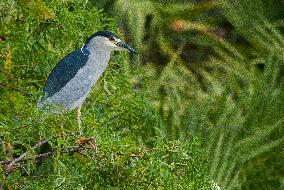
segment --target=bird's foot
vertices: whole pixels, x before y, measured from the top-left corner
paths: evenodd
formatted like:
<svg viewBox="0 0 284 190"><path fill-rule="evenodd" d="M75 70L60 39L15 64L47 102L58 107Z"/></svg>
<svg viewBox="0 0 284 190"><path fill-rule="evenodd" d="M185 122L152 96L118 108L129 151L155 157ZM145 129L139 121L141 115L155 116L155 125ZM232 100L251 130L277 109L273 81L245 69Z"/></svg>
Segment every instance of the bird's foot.
<svg viewBox="0 0 284 190"><path fill-rule="evenodd" d="M85 136L80 135L80 137L77 141L76 139L76 144L81 145L79 146L83 145L82 146L86 144L88 144L96 151L97 151L97 147L95 138L91 137L89 138L83 137Z"/></svg>

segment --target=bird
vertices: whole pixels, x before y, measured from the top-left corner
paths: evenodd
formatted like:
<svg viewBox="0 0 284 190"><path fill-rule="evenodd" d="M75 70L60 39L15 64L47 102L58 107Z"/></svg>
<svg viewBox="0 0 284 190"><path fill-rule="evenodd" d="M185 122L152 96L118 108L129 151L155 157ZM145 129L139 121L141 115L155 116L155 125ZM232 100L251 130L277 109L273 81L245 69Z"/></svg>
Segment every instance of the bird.
<svg viewBox="0 0 284 190"><path fill-rule="evenodd" d="M41 99L38 107L41 108L49 106L58 106L63 107L64 110L71 111L77 108L77 120L79 128L80 137L83 136L83 132L81 124L81 109L83 104L91 90L92 86L95 85L106 69L108 65L112 51L121 51L125 50L133 54L138 52L134 48L119 39L117 35L110 31L99 31L92 34L85 42L82 47L75 50L67 55L62 59L58 63L52 70L47 79L43 91L44 96Z"/></svg>

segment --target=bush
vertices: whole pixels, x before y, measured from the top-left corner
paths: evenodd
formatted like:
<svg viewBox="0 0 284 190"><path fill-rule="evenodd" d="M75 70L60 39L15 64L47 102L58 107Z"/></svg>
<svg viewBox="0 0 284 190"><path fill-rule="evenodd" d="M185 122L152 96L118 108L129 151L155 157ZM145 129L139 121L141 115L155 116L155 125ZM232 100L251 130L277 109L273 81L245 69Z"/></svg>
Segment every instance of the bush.
<svg viewBox="0 0 284 190"><path fill-rule="evenodd" d="M17 1L8 0L0 3L1 14L0 43L1 48L0 107L1 149L0 153L1 163L1 179L6 189L91 189L116 187L121 188L140 188L144 189L169 188L183 189L188 187L197 189L210 186L209 181L206 177L206 168L202 167L203 163L201 145L198 138L192 136L185 143L182 139L168 140L164 134L165 123L142 91L136 88L133 84L132 72L128 65L129 61L126 55L118 54L114 55L106 72L94 88L83 107L82 121L85 135L96 139L97 151L86 145L90 150L80 151L76 142L78 131L74 112L57 115L43 112L36 107L42 88L49 73L58 61L68 53L81 46L86 38L95 31L106 29L117 32L114 22L95 7L88 1L47 1L37 0L27 1L23 0ZM26 156L5 174L9 165L3 161L21 157L22 154Z"/></svg>

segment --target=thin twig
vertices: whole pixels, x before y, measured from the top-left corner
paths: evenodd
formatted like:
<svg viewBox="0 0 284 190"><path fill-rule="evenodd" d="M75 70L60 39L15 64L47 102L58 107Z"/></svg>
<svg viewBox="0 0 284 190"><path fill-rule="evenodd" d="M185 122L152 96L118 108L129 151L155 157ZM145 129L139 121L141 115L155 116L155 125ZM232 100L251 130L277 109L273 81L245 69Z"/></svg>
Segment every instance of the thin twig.
<svg viewBox="0 0 284 190"><path fill-rule="evenodd" d="M27 151L18 157L17 158L1 161L0 160L0 165L8 165L4 168L4 172L6 176L9 175L18 162L20 162L26 160L30 160L37 159L35 160L43 159L47 157L55 155L57 151L57 149L55 149L55 150L37 155L34 157L27 158L28 152L29 151ZM81 151L88 150L92 150L97 151L93 148L95 147L89 147L82 145L78 145L80 146L70 146L62 148L60 150L61 153L72 153L77 152L81 153ZM42 140L35 144L31 149L33 149L33 150L47 143L49 141L45 139L46 140ZM74 136L74 134L66 134L63 136Z"/></svg>
<svg viewBox="0 0 284 190"><path fill-rule="evenodd" d="M22 155L10 162L5 170L9 172L15 164L25 158L28 152L27 150L26 152L22 154ZM35 149L40 146L48 142L48 140L42 140L40 141L31 148L34 149Z"/></svg>
<svg viewBox="0 0 284 190"><path fill-rule="evenodd" d="M35 157L26 157L27 153L28 152L26 152L19 157L15 159L6 160L4 161L0 161L1 165L5 165L8 164L8 165L5 169L5 174L8 175L11 171L12 168L16 163L28 160L39 160L44 159L48 157L51 157L55 155L57 151L57 149L55 149L52 151L36 155ZM82 151L87 150L95 150L91 147L85 146L79 145L81 146L71 146L65 147L60 149L60 153L79 153L87 157L88 157L86 154L82 153Z"/></svg>
<svg viewBox="0 0 284 190"><path fill-rule="evenodd" d="M2 161L1 160L0 165L8 165L4 170L5 175L8 176L13 170L13 165L14 167L16 163L28 160L41 160L51 156L51 157L55 155L56 154L58 149L55 149L52 151L36 155L35 157L27 157L27 152L26 152L19 157L15 159L13 159ZM71 153L78 153L85 156L90 159L94 160L95 159L86 154L81 151L87 150L91 150L95 151L93 147L92 147L80 145L78 146L68 146L60 149L60 152L61 154L66 153L70 154ZM41 141L32 147L34 149L48 142L44 140L45 141ZM2 190L4 187L4 182L2 182L0 186L0 190Z"/></svg>
<svg viewBox="0 0 284 190"><path fill-rule="evenodd" d="M11 162L13 162L13 165L17 162L21 161L27 154L27 151L24 153L19 157L15 159L15 158L8 160L0 161L0 165L12 164ZM35 149L40 146L48 142L50 139L48 140L42 140L35 144L31 149ZM66 133L62 136L66 137L71 136L76 137L75 133ZM60 136L57 136L54 138L58 138ZM7 167L9 167L8 165Z"/></svg>
<svg viewBox="0 0 284 190"><path fill-rule="evenodd" d="M16 158L11 159L2 161L0 161L0 167L3 166L5 176L7 176L16 169L17 169L17 163L28 160L41 160L51 156L54 156L58 151L58 149L57 149L52 150L52 151L36 155L32 157L27 157L28 153L28 151L24 152L23 154ZM91 147L80 144L76 146L70 146L64 147L60 149L60 153L78 153L85 156L90 159L94 160L94 157L92 157L82 152L85 150L92 150L96 153L97 147L92 144L93 140L95 142L92 137L86 141L87 143L91 145ZM45 144L50 140L45 139L40 141L30 148L33 150ZM69 134L65 134L62 136L71 136L75 137L77 136L73 133ZM0 190L1 190L5 187L5 183L1 182L0 186Z"/></svg>

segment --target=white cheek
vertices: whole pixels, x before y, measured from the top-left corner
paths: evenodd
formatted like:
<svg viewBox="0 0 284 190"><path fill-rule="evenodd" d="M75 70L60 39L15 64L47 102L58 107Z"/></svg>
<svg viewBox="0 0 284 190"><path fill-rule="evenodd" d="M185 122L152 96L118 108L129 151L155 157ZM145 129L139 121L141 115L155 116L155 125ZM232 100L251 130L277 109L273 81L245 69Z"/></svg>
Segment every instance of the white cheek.
<svg viewBox="0 0 284 190"><path fill-rule="evenodd" d="M108 47L115 48L117 47L113 42L109 41L106 43Z"/></svg>

